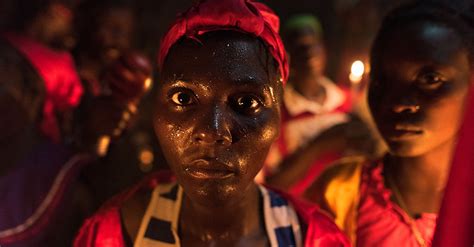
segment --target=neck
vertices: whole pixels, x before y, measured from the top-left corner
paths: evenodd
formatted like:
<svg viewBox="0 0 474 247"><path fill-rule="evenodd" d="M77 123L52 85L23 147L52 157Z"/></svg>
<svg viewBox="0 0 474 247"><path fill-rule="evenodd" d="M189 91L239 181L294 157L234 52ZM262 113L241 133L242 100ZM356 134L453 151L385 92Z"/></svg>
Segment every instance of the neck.
<svg viewBox="0 0 474 247"><path fill-rule="evenodd" d="M420 213L427 212L434 213L438 212L439 208L447 181L450 169L455 140L451 140L425 154L413 157L403 157L390 155L387 157L388 173L384 176L391 176L410 212L415 213Z"/></svg>
<svg viewBox="0 0 474 247"><path fill-rule="evenodd" d="M313 100L319 103L323 103L325 99L326 94L325 89L320 82L323 76L319 75L314 75L314 73L295 73L295 74L292 80L295 81L294 87L297 92L303 96L308 99Z"/></svg>
<svg viewBox="0 0 474 247"><path fill-rule="evenodd" d="M233 239L239 239L246 236L253 235L261 231L261 222L258 208L260 207L259 196L260 193L257 186L254 183L247 191L245 196L240 202L231 204L212 207L201 205L193 202L186 196L183 197L183 201L180 219L180 228L182 236L191 236L204 242L217 241L227 241Z"/></svg>

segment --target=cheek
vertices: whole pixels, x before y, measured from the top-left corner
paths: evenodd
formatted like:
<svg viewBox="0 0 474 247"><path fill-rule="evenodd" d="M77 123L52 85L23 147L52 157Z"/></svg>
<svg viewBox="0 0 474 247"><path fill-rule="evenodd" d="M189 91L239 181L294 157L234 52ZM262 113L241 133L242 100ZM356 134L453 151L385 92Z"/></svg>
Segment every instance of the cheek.
<svg viewBox="0 0 474 247"><path fill-rule="evenodd" d="M170 117L160 117L163 116L171 116L171 114L163 115L167 113L157 112L154 121L154 127L155 133L166 159L170 166L173 167L179 164L179 159L182 155L187 140L189 140L188 136L188 132L185 127L179 124L179 122L169 118Z"/></svg>
<svg viewBox="0 0 474 247"><path fill-rule="evenodd" d="M255 144L260 143L263 148L272 144L278 136L280 128L280 115L279 111L277 107L265 111L258 117L249 121L236 121L237 123L238 129L240 129L241 135L245 138L251 139Z"/></svg>
<svg viewBox="0 0 474 247"><path fill-rule="evenodd" d="M437 102L430 106L430 109L426 111L427 119L429 119L428 126L432 131L433 134L446 136L444 138L449 138L455 136L460 127L462 120L464 116L464 104L466 96L466 93L458 93L447 98L441 101Z"/></svg>
<svg viewBox="0 0 474 247"><path fill-rule="evenodd" d="M262 167L271 146L278 136L279 130L279 118L278 111L274 111L271 116L269 116L254 122L250 125L246 126L247 131L236 145L238 148L240 154L240 158L243 164L251 164L248 169L252 175L255 175Z"/></svg>

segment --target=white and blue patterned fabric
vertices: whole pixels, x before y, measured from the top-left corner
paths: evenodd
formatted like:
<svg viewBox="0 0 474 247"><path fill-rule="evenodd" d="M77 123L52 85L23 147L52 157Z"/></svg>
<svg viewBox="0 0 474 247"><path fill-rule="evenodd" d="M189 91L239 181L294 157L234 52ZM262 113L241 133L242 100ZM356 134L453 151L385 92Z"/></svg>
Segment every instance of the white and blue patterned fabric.
<svg viewBox="0 0 474 247"><path fill-rule="evenodd" d="M178 231L179 214L181 206L183 190L177 183L172 184L158 185L154 190L134 244L135 247L180 247L180 242ZM260 185L259 187L263 200L263 216L268 239L272 247L298 247L302 246L302 233L297 214L288 202L282 197L276 193Z"/></svg>

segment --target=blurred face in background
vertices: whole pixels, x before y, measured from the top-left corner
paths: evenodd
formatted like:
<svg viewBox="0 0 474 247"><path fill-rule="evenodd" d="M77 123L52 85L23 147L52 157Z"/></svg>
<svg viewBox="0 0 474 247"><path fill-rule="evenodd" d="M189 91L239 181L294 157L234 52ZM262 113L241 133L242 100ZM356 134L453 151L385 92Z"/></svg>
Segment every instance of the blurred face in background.
<svg viewBox="0 0 474 247"><path fill-rule="evenodd" d="M111 7L102 12L102 15L98 17L96 30L94 35L93 44L89 44L91 50L94 54L98 55L103 64L108 65L115 60L125 51L131 48L135 23L135 19L133 11L126 7Z"/></svg>
<svg viewBox="0 0 474 247"><path fill-rule="evenodd" d="M39 23L41 28L42 36L43 41L53 48L70 50L75 44L72 33L73 33L74 6L60 3L51 3L37 19L35 22ZM37 23L33 23L30 25L34 25Z"/></svg>
<svg viewBox="0 0 474 247"><path fill-rule="evenodd" d="M301 74L311 74L312 76L319 77L324 75L326 63L326 52L322 38L311 28L302 28L287 35L286 48L290 56L290 65L292 73Z"/></svg>

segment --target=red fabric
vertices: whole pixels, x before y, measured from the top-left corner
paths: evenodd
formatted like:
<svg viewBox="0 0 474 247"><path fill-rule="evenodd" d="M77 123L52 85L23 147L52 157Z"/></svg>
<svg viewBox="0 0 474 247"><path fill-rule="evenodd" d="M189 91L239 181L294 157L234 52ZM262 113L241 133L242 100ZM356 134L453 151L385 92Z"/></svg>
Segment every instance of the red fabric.
<svg viewBox="0 0 474 247"><path fill-rule="evenodd" d="M344 86L338 85L339 89L342 91L345 96L345 100L342 105L337 108L336 111L337 112L341 112L348 113L352 112L354 105L357 100L358 100L356 95L355 97L350 88Z"/></svg>
<svg viewBox="0 0 474 247"><path fill-rule="evenodd" d="M161 69L168 53L171 47L183 36L194 38L197 36L210 31L225 30L236 30L255 35L259 38L267 45L270 52L278 63L283 82L287 81L289 70L285 49L282 41L278 33L279 29L279 17L269 8L264 4L255 2L251 0L204 0L180 15L164 37L161 44L159 52L158 63Z"/></svg>
<svg viewBox="0 0 474 247"><path fill-rule="evenodd" d="M46 96L43 109L43 118L41 124L42 133L54 141L59 143L60 137L60 131L56 115L59 112L65 112L75 108L80 102L83 91L82 85L76 70L72 56L67 52L61 52L53 50L39 43L19 34L9 33L3 35L19 52L23 54L36 70L43 80L45 85L46 92Z"/></svg>
<svg viewBox="0 0 474 247"><path fill-rule="evenodd" d="M460 132L459 139L452 166L451 171L441 209L439 215L438 225L433 242L433 246L474 246L474 180L472 177L474 174L474 132L473 128L474 124L474 87L471 86L470 96L466 104L466 110L464 122ZM470 85L474 85L474 74L473 79Z"/></svg>
<svg viewBox="0 0 474 247"><path fill-rule="evenodd" d="M392 195L392 191L385 186L383 174L384 162L377 162L373 164L367 164L362 171L359 203L357 215L357 241L356 246L395 246L418 247L419 245L414 236L409 224L410 218L405 211L390 199ZM415 223L428 244L430 247L436 226L437 215L429 213L423 213L420 217L415 220Z"/></svg>
<svg viewBox="0 0 474 247"><path fill-rule="evenodd" d="M309 187L316 179L327 166L333 163L337 160L343 157L343 153L335 151L333 152L324 153L319 159L315 160L306 173L306 175L289 188L290 194L297 196L301 196ZM348 113L352 111L353 102L352 96L348 88L343 87L339 88L342 90L345 96L345 100L343 104L333 111L334 112ZM293 120L298 116L292 118L290 117L286 120L289 121Z"/></svg>
<svg viewBox="0 0 474 247"><path fill-rule="evenodd" d="M304 236L304 246L309 247L346 247L351 246L348 239L339 229L327 214L314 204L297 198L279 190L271 189L275 191L291 203L301 220L307 225L306 236Z"/></svg>
<svg viewBox="0 0 474 247"><path fill-rule="evenodd" d="M316 179L327 166L339 159L343 157L343 153L336 151L324 153L319 159L313 161L312 165L309 168L304 177L303 177L288 189L292 195L300 197ZM286 127L289 122L315 116L315 114L310 112L306 112L293 116L289 113L284 103L281 109L282 114L280 135L276 141L280 152L283 157L287 157L289 153L287 145ZM352 110L353 102L350 91L346 88L340 88L345 95L345 99L343 103L333 111L329 113L348 113ZM264 170L266 176L270 175L272 171Z"/></svg>
<svg viewBox="0 0 474 247"><path fill-rule="evenodd" d="M158 183L169 183L175 181L175 179L172 173L167 171L163 172L158 172L151 175L129 190L113 198L103 205L99 211L92 217L86 220L75 239L73 247L126 247L122 231L120 208L126 201L138 192L144 190L152 190Z"/></svg>
<svg viewBox="0 0 474 247"><path fill-rule="evenodd" d="M168 172L158 172L145 179L137 186L125 193L114 198L100 209L99 212L85 222L74 242L74 247L126 247L122 230L120 215L120 208L125 201L141 190L151 190L159 183L165 183L174 181L173 175ZM328 216L321 212L318 207L310 203L298 200L289 195L278 192L292 204L300 217L308 226L305 239L305 246L318 247L340 247L350 246L349 242L346 238Z"/></svg>
<svg viewBox="0 0 474 247"><path fill-rule="evenodd" d="M306 190L311 186L325 168L336 161L342 158L343 154L336 152L330 152L328 153L324 153L319 159L315 160L306 172L304 177L303 177L289 188L288 190L291 194L296 196L301 197Z"/></svg>

